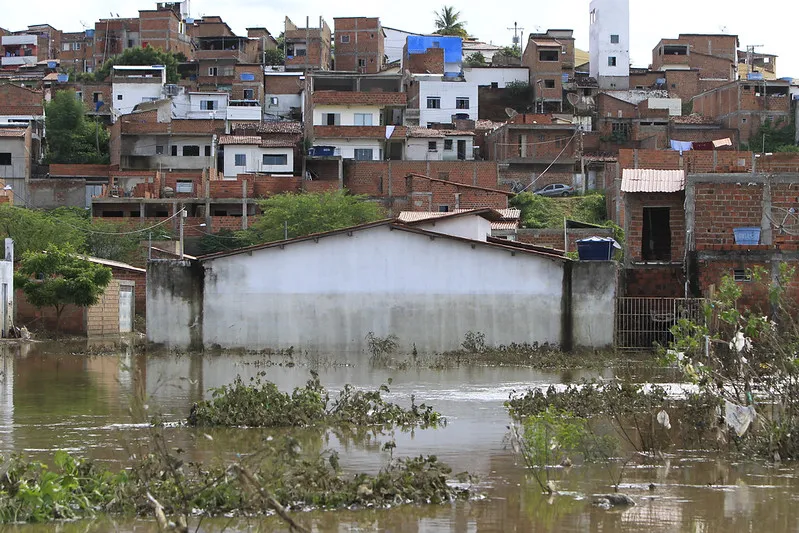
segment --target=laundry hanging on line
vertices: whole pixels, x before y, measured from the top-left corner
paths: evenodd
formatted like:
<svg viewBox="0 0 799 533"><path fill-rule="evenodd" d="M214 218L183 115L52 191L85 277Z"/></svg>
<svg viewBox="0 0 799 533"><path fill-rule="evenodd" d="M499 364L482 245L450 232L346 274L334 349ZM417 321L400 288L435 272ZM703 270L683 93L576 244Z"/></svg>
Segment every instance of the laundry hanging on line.
<svg viewBox="0 0 799 533"><path fill-rule="evenodd" d="M681 155L685 151L696 150L705 151L714 150L721 147L733 145L731 139L727 138L717 140L702 142L693 142L673 140L670 141L670 146L672 150L679 151Z"/></svg>
<svg viewBox="0 0 799 533"><path fill-rule="evenodd" d="M671 140L670 145L672 150L679 151L681 156L684 151L688 151L692 150L692 142L685 142L681 141Z"/></svg>

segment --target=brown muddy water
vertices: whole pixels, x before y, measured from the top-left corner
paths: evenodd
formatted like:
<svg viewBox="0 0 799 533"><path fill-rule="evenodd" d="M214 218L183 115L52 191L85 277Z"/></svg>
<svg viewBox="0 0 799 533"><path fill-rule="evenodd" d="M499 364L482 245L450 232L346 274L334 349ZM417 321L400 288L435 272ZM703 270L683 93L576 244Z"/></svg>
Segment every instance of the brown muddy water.
<svg viewBox="0 0 799 533"><path fill-rule="evenodd" d="M676 451L652 466L640 461L627 469L622 490L633 497L638 505L622 511L606 511L591 505L591 495L611 491L609 474L601 465L585 465L551 470L561 494L546 497L503 442L509 418L503 405L511 391L598 376L610 378L617 374L634 381L670 382L675 377L648 364L618 365L615 370L554 372L517 368L464 367L444 370L412 369L402 371L371 367L363 353L309 360L295 355L292 365L265 365L263 356L169 356L137 353L128 348L102 356L75 355L85 347L33 343L24 347L0 345L0 453L21 453L48 462L57 449L120 465L147 446L149 430L138 413L143 405L149 414L160 414L167 423L166 434L172 445L185 449L192 460L225 460L255 450L275 430L251 429L197 430L178 426L194 402L206 396L208 389L230 383L237 375L250 376L261 370L284 391L305 383L311 367L318 369L323 385L335 391L346 383L373 388L393 377L389 399L406 406L414 394L418 402L429 402L450 421L444 428L388 433L365 441L306 431L294 433L307 450L338 449L345 470L376 471L391 458L381 444L396 440L395 456L435 454L451 465L455 472L466 470L478 476L480 499L437 506L403 506L391 509L297 513L298 520L315 532L385 531L390 532L535 532L630 531L711 533L799 531L799 486L795 465L772 466L756 463L730 462L710 453ZM153 520L99 520L41 525L0 526L3 531L36 532L157 532ZM272 518L251 519L213 519L191 524L200 531L285 531L283 524ZM287 363L289 359L273 356L272 361Z"/></svg>

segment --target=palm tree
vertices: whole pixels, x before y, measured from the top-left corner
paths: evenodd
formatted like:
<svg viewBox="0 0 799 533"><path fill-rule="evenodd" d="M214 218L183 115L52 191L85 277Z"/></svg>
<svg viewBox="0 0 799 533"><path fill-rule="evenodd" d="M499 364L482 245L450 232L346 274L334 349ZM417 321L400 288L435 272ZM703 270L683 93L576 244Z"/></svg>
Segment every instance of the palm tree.
<svg viewBox="0 0 799 533"><path fill-rule="evenodd" d="M436 17L435 24L437 30L433 33L442 35L457 36L465 38L469 36L465 28L466 21L460 21L460 12L455 10L454 6L448 6L444 5L440 11L435 12Z"/></svg>

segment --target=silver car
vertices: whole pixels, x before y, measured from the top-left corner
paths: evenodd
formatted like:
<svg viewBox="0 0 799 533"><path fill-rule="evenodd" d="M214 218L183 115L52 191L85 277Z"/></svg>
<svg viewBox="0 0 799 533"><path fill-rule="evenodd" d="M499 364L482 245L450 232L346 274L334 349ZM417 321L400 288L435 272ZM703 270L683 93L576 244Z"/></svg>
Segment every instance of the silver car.
<svg viewBox="0 0 799 533"><path fill-rule="evenodd" d="M534 194L543 196L554 197L564 197L569 196L574 193L574 187L564 184L551 184L535 191L534 190Z"/></svg>

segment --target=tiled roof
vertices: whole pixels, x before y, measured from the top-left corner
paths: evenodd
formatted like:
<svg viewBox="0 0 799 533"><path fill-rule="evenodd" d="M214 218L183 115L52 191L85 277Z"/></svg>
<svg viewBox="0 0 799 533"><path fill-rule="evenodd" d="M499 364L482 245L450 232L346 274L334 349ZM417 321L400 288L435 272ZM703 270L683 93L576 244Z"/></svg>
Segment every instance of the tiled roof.
<svg viewBox="0 0 799 533"><path fill-rule="evenodd" d="M314 134L315 138L363 138L386 139L386 126L314 126ZM404 138L406 134L406 128L402 126L396 126L391 136L392 139Z"/></svg>
<svg viewBox="0 0 799 533"><path fill-rule="evenodd" d="M489 120L483 119L479 119L475 121L475 130L493 130L498 128L502 126L505 122L497 122Z"/></svg>
<svg viewBox="0 0 799 533"><path fill-rule="evenodd" d="M184 133L193 134L210 134L219 131L223 131L225 126L225 121L220 119L219 120L191 119L179 119L171 121L171 129L173 134Z"/></svg>
<svg viewBox="0 0 799 533"><path fill-rule="evenodd" d="M717 123L713 119L705 117L701 115L695 113L690 115L684 116L679 116L671 117L671 121L676 124L686 124L709 125L713 125Z"/></svg>
<svg viewBox="0 0 799 533"><path fill-rule="evenodd" d="M294 121L285 121L281 122L265 122L257 126L257 133L272 133L295 134L302 134L302 123Z"/></svg>
<svg viewBox="0 0 799 533"><path fill-rule="evenodd" d="M259 145L262 140L259 136L248 136L228 135L224 135L220 137L219 142L220 145Z"/></svg>
<svg viewBox="0 0 799 533"><path fill-rule="evenodd" d="M277 136L279 137L263 139L259 146L263 148L293 147L298 144L300 140L300 136Z"/></svg>
<svg viewBox="0 0 799 533"><path fill-rule="evenodd" d="M24 137L25 135L26 129L14 128L0 128L0 137Z"/></svg>
<svg viewBox="0 0 799 533"><path fill-rule="evenodd" d="M315 91L313 94L313 101L315 105L344 105L348 104L365 105L406 105L406 93L392 92L364 92L342 91Z"/></svg>
<svg viewBox="0 0 799 533"><path fill-rule="evenodd" d="M682 191L685 187L685 174L683 170L663 170L641 169L624 169L623 172L621 191L630 193L643 192L661 192L668 193Z"/></svg>
<svg viewBox="0 0 799 533"><path fill-rule="evenodd" d="M28 116L30 115L34 116L43 115L43 106L39 105L0 105L0 115L19 116Z"/></svg>
<svg viewBox="0 0 799 533"><path fill-rule="evenodd" d="M412 138L443 138L449 136L473 136L475 132L460 130L443 130L420 127L407 127L407 137Z"/></svg>
<svg viewBox="0 0 799 533"><path fill-rule="evenodd" d="M403 222L413 222L435 218L456 213L464 213L474 211L474 209L456 209L448 212L426 211L401 211L397 219ZM514 224L513 227L517 227L520 216L520 210L515 208L509 208L505 209L492 209L500 215L503 222Z"/></svg>

